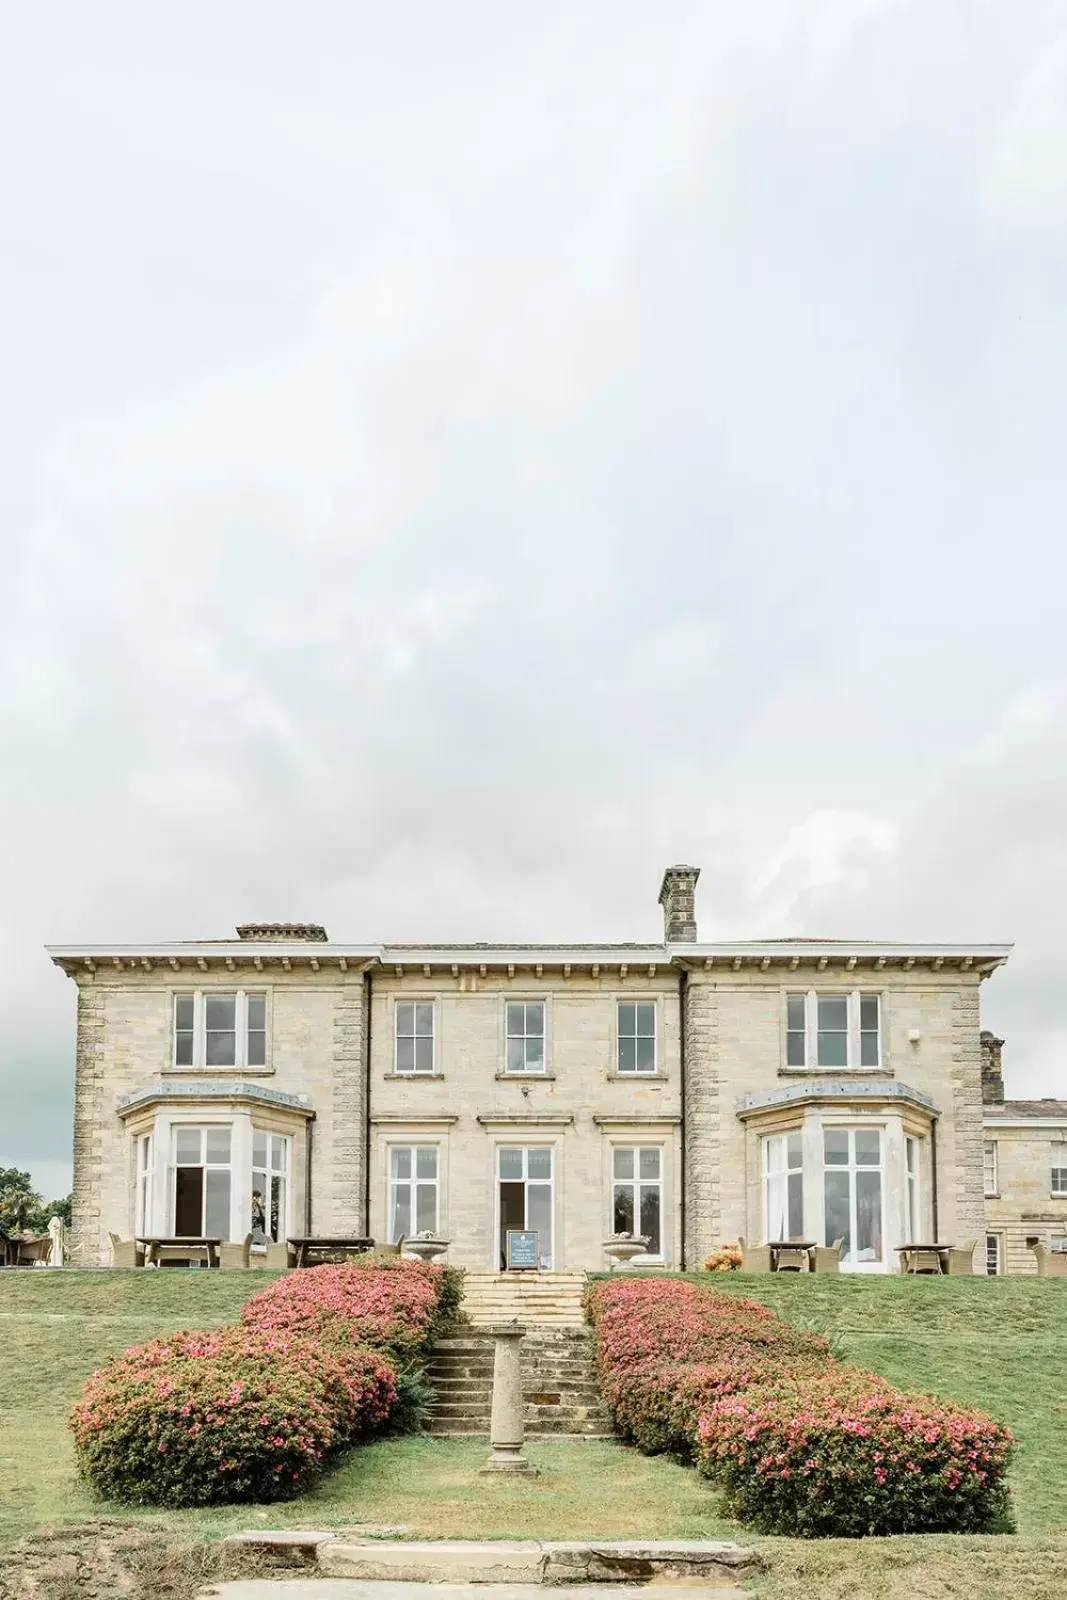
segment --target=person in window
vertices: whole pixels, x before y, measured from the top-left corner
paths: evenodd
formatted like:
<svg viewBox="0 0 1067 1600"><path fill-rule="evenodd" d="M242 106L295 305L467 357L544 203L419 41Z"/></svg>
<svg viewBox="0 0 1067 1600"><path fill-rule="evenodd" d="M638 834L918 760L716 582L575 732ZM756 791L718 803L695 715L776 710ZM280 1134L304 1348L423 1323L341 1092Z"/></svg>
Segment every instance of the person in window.
<svg viewBox="0 0 1067 1600"><path fill-rule="evenodd" d="M266 1216L262 1193L255 1189L252 1194L251 1207L251 1227L253 1244L267 1244L266 1225Z"/></svg>

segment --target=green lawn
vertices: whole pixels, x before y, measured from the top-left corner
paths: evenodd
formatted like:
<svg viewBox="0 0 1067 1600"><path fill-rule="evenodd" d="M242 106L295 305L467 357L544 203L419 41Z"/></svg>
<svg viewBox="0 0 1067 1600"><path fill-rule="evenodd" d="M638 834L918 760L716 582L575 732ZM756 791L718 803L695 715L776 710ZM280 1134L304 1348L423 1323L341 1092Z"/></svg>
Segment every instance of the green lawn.
<svg viewBox="0 0 1067 1600"><path fill-rule="evenodd" d="M246 1296L268 1281L266 1273L56 1272L0 1273L0 1548L42 1523L75 1523L115 1514L196 1538L254 1525L357 1526L427 1536L748 1537L722 1517L715 1495L691 1472L668 1461L646 1459L612 1442L533 1442L528 1452L543 1474L529 1483L479 1479L485 1445L414 1438L383 1441L352 1453L312 1496L287 1506L180 1513L136 1512L95 1502L75 1478L65 1419L85 1377L110 1354L132 1343L185 1326L201 1327L233 1319ZM1033 1279L913 1279L725 1275L716 1286L760 1299L791 1320L834 1334L842 1353L907 1387L928 1389L980 1406L1009 1423L1020 1443L1013 1473L1020 1537L993 1539L938 1538L808 1544L757 1539L770 1571L749 1585L763 1600L805 1600L815 1591L828 1600L937 1600L951 1596L1059 1600L1067 1590L1067 1283Z"/></svg>

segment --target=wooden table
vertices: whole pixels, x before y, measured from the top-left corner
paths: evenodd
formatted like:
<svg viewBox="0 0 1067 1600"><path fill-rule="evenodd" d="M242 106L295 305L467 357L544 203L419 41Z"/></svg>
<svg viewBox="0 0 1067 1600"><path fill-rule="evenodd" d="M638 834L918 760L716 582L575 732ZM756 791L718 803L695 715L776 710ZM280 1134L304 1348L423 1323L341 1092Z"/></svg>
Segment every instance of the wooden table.
<svg viewBox="0 0 1067 1600"><path fill-rule="evenodd" d="M345 1259L372 1249L375 1241L367 1237L341 1237L303 1236L289 1238L288 1244L293 1254L295 1268L303 1268L313 1264L310 1258L317 1256L340 1256Z"/></svg>
<svg viewBox="0 0 1067 1600"><path fill-rule="evenodd" d="M157 1265L163 1252L173 1256L181 1252L188 1251L190 1257L199 1253L205 1253L209 1268L217 1268L219 1264L219 1247L223 1241L221 1237L193 1236L138 1236L134 1242L144 1247L146 1267Z"/></svg>
<svg viewBox="0 0 1067 1600"><path fill-rule="evenodd" d="M770 1268L772 1272L804 1270L804 1261L809 1272L815 1272L815 1241L788 1240L768 1241L770 1256ZM790 1257L794 1259L783 1260Z"/></svg>
<svg viewBox="0 0 1067 1600"><path fill-rule="evenodd" d="M913 1242L896 1248L901 1258L901 1269L904 1274L916 1274L948 1275L948 1255L950 1248L949 1244Z"/></svg>

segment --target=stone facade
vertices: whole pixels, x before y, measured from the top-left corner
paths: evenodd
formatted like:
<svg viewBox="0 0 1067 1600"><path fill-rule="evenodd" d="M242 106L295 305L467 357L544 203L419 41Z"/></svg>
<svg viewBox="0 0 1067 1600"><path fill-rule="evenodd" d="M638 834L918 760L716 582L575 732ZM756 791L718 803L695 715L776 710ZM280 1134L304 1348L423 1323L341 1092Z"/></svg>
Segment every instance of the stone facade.
<svg viewBox="0 0 1067 1600"><path fill-rule="evenodd" d="M984 1122L987 1186L985 1201L988 1270L1011 1274L1034 1274L1038 1263L1029 1244L1039 1242L1049 1250L1067 1250L1067 1101L1050 1099L1033 1101L1004 1101L986 1106Z"/></svg>
<svg viewBox="0 0 1067 1600"><path fill-rule="evenodd" d="M656 1239L648 1265L696 1267L722 1241L782 1236L770 1214L788 1191L791 1223L820 1238L833 1225L857 1232L848 1266L893 1271L896 1245L921 1233L964 1242L985 1228L979 983L1007 958L1007 947L898 946L807 941L705 945L698 942L693 898L699 869L682 865L663 875L664 943L639 946L352 946L331 942L317 924L246 924L230 942L52 950L79 987L75 1132L75 1247L85 1265L109 1260L109 1234L174 1233L179 1212L238 1238L257 1226L272 1238L303 1233L387 1237L415 1229L416 1210L450 1241L449 1259L478 1272L498 1268L509 1227L537 1230L543 1269L602 1269L604 1239L631 1215ZM778 1186L772 1168L779 1159L797 1166Z"/></svg>

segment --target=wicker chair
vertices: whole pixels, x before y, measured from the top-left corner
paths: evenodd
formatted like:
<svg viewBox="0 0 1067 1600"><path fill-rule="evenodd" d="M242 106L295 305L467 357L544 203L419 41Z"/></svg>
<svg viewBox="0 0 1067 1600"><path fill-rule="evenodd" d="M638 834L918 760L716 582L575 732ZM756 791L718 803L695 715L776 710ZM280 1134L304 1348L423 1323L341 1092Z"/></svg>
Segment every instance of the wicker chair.
<svg viewBox="0 0 1067 1600"><path fill-rule="evenodd" d="M771 1253L768 1245L747 1245L743 1237L739 1235L738 1242L742 1252L742 1270L765 1273L771 1271Z"/></svg>
<svg viewBox="0 0 1067 1600"><path fill-rule="evenodd" d="M844 1241L842 1237L834 1241L832 1245L828 1246L817 1245L815 1249L815 1271L819 1273L838 1273L840 1269L841 1253Z"/></svg>
<svg viewBox="0 0 1067 1600"><path fill-rule="evenodd" d="M145 1262L144 1249L134 1240L122 1240L113 1232L109 1232L112 1251L112 1266L116 1268L131 1268L144 1267Z"/></svg>
<svg viewBox="0 0 1067 1600"><path fill-rule="evenodd" d="M1038 1275L1042 1277L1067 1277L1067 1252L1050 1252L1042 1241L1029 1245L1037 1260L1037 1267Z"/></svg>
<svg viewBox="0 0 1067 1600"><path fill-rule="evenodd" d="M972 1238L958 1247L953 1247L948 1250L947 1271L949 1275L974 1275L974 1251L977 1245L977 1238Z"/></svg>
<svg viewBox="0 0 1067 1600"><path fill-rule="evenodd" d="M251 1264L251 1254L252 1234L248 1233L242 1243L224 1242L219 1246L219 1267L225 1269L248 1269Z"/></svg>

